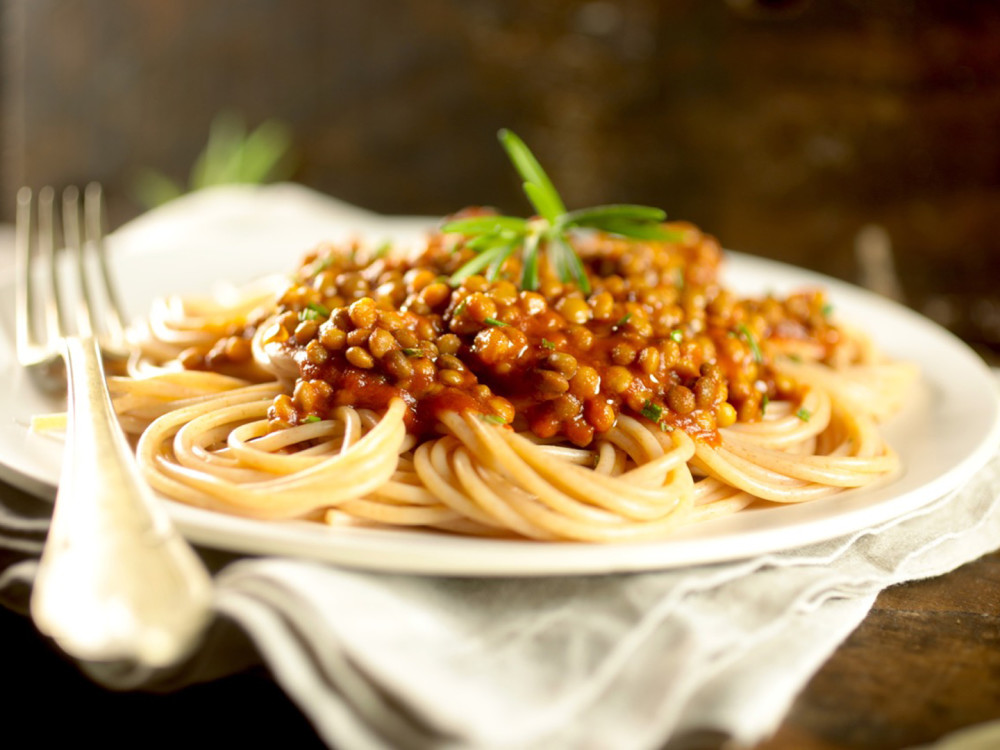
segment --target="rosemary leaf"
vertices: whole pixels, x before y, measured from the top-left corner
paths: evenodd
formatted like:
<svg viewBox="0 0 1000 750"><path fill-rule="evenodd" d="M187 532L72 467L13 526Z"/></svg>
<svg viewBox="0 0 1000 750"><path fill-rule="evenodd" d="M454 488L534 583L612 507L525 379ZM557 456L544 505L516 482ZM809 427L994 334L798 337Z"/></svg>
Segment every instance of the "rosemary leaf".
<svg viewBox="0 0 1000 750"><path fill-rule="evenodd" d="M503 265L513 252L516 246L513 242L506 245L495 248L500 251L487 269L486 278L491 282L496 280Z"/></svg>
<svg viewBox="0 0 1000 750"><path fill-rule="evenodd" d="M485 269L498 259L502 262L512 251L514 245L496 245L478 254L449 277L449 283L454 286L459 284L470 276L474 275Z"/></svg>
<svg viewBox="0 0 1000 750"><path fill-rule="evenodd" d="M519 233L526 231L527 222L524 218L496 215L490 215L478 216L455 220L445 223L440 230L445 233L477 234L488 233L497 233L503 231Z"/></svg>
<svg viewBox="0 0 1000 750"><path fill-rule="evenodd" d="M592 228L612 234L632 239L655 241L674 242L681 240L681 234L657 224L642 223L629 220L608 219L603 222L601 226L593 226Z"/></svg>
<svg viewBox="0 0 1000 750"><path fill-rule="evenodd" d="M522 256L522 266L521 287L525 290L533 290L537 289L539 281L538 258L539 245L540 241L538 235L532 234L526 239Z"/></svg>
<svg viewBox="0 0 1000 750"><path fill-rule="evenodd" d="M542 199L544 203L555 211L555 216L547 216L541 211L539 206L535 206L543 217L551 221L557 216L565 213L566 209L547 174L523 141L510 130L502 129L497 136L524 182L537 185L537 189L548 194L548 198Z"/></svg>
<svg viewBox="0 0 1000 750"><path fill-rule="evenodd" d="M527 197L540 216L550 223L556 222L561 214L562 202L555 193L534 182L524 182L522 187Z"/></svg>
<svg viewBox="0 0 1000 750"><path fill-rule="evenodd" d="M608 204L584 209L580 209L568 212L561 218L564 224L579 226L599 226L605 221L611 219L650 222L663 222L667 216L661 209L631 204Z"/></svg>
<svg viewBox="0 0 1000 750"><path fill-rule="evenodd" d="M564 260L564 265L567 272L567 278L563 279L564 281L573 280L583 294L590 294L591 288L585 270L579 257L566 240L561 237L557 237L553 241L562 246L562 253Z"/></svg>

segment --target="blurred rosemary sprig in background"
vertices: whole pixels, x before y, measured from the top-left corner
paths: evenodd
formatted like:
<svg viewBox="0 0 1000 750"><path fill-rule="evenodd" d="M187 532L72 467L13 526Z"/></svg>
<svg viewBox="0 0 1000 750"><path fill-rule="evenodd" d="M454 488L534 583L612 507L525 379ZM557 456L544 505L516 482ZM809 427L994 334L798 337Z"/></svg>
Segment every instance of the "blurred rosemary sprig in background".
<svg viewBox="0 0 1000 750"><path fill-rule="evenodd" d="M158 206L185 193L214 185L242 183L247 184L258 184L288 179L292 170L290 155L292 143L291 131L286 125L276 120L266 120L249 132L242 117L232 112L224 112L216 116L211 123L206 146L198 156L190 172L188 185L182 185L161 172L151 169L142 170L136 178L133 188L135 199L146 208Z"/></svg>

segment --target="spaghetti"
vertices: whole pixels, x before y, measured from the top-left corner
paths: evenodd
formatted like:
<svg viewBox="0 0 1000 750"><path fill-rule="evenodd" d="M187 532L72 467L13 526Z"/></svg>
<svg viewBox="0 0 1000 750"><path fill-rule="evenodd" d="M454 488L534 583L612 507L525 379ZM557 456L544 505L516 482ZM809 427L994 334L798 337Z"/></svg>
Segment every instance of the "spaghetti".
<svg viewBox="0 0 1000 750"><path fill-rule="evenodd" d="M509 252L483 273L455 274L476 255L470 236L432 232L419 253L403 257L358 243L314 248L280 287L271 282L247 287L230 299L160 300L135 338L136 350L128 375L109 379L124 427L138 437L138 463L155 489L184 503L240 516L435 529L455 533L548 540L603 542L664 537L680 526L740 511L752 503L799 503L886 479L898 469L898 458L879 434L878 423L900 407L914 368L884 360L861 334L833 322L824 294L813 289L786 297L738 298L718 282L722 253L716 240L688 224L672 223L670 239L636 240L587 229L573 234L572 248L586 277L568 281L543 257L535 290L519 288L524 259Z"/></svg>

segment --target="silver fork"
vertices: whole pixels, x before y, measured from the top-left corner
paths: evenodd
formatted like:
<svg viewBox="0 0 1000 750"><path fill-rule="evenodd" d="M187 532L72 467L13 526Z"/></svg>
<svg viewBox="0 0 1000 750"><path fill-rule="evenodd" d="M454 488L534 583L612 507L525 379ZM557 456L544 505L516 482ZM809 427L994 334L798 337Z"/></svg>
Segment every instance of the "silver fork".
<svg viewBox="0 0 1000 750"><path fill-rule="evenodd" d="M107 390L98 338L105 346L106 356L122 349L121 315L104 259L101 187L92 184L85 191L82 213L79 189L69 188L63 194L61 223L55 209L55 194L51 188L41 188L36 202L26 187L17 194L16 238L17 286L17 348L19 360L39 387L51 393L67 388L67 438L53 518L32 592L31 612L37 627L97 676L110 670L120 679L141 680L151 672L177 663L198 644L210 614L211 579L198 557L173 526L164 509L140 475L117 419ZM76 276L76 315L71 315L70 285ZM33 225L33 203L37 203L37 230ZM62 248L73 257L61 263ZM96 272L102 284L87 283Z"/></svg>

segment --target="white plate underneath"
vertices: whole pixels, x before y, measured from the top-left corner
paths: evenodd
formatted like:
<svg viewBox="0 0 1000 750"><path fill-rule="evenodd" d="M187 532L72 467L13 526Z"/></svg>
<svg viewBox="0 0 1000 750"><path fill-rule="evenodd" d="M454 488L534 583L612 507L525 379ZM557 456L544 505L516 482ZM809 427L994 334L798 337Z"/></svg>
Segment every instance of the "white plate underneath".
<svg viewBox="0 0 1000 750"><path fill-rule="evenodd" d="M905 466L902 476L886 486L847 492L832 498L799 505L752 510L680 530L664 541L607 545L476 539L419 531L329 527L309 522L260 522L205 511L164 500L181 531L195 543L243 553L289 555L384 571L469 576L573 575L662 569L732 560L821 541L883 523L937 499L964 482L994 454L1000 430L1000 405L993 375L977 355L950 333L907 309L849 285L799 269L731 252L724 272L727 285L743 293L783 292L817 284L827 288L838 318L864 327L891 357L918 363L923 377L917 396L884 430ZM194 194L147 214L116 232L112 239L116 275L130 315L142 315L153 296L166 293L206 291L216 281L244 281L266 273L289 271L312 244L358 230L378 238L413 235L427 220L380 218L293 185L259 188L225 188ZM16 364L13 350L12 281L9 273L0 280L0 383L0 413L7 415L0 426L0 477L42 497L51 496L58 481L61 443L29 432L30 415L61 408L35 391Z"/></svg>

